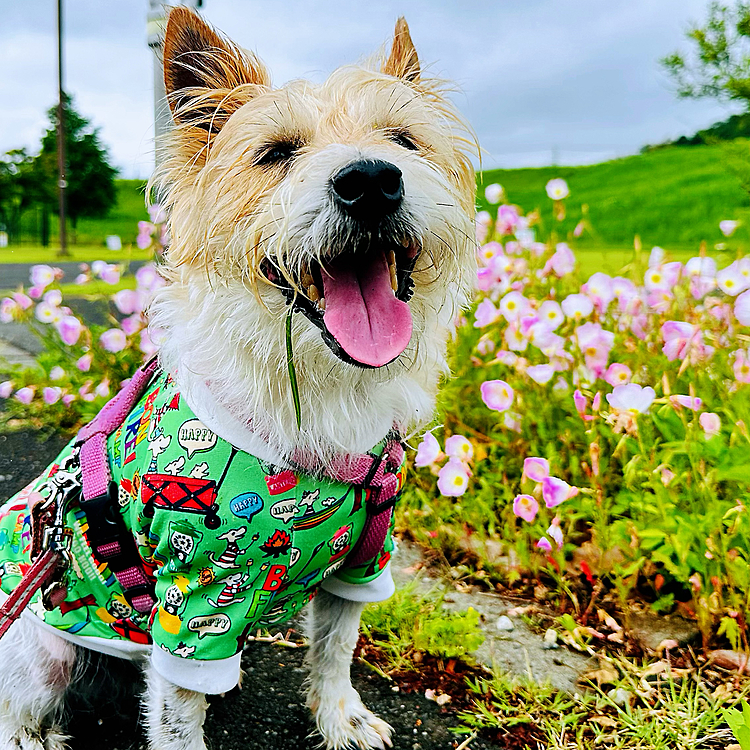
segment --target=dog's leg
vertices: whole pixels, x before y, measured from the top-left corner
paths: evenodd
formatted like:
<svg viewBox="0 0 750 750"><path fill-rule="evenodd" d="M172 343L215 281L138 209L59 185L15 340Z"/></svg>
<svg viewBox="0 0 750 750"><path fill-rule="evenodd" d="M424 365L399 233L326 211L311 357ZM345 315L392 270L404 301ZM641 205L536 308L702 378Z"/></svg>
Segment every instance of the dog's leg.
<svg viewBox="0 0 750 750"><path fill-rule="evenodd" d="M353 651L357 641L360 617L364 604L343 599L320 589L311 606L307 624L307 632L310 642L307 660L310 671L308 681L307 704L312 711L318 728L329 750L343 750L350 747L383 749L391 744L391 727L366 708L351 683L350 668Z"/></svg>
<svg viewBox="0 0 750 750"><path fill-rule="evenodd" d="M57 723L65 692L71 678L76 656L75 646L23 617L14 624L0 642L0 750L64 750L66 739Z"/></svg>
<svg viewBox="0 0 750 750"><path fill-rule="evenodd" d="M144 705L148 737L151 750L205 750L203 727L206 714L207 704L204 694L178 687L162 677L149 665L146 671L146 693L144 697Z"/></svg>

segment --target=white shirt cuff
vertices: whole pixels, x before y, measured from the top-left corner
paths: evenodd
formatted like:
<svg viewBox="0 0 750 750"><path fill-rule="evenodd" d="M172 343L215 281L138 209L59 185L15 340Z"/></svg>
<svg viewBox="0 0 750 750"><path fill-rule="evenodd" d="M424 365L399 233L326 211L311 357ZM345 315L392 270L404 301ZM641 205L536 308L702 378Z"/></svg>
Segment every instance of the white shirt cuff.
<svg viewBox="0 0 750 750"><path fill-rule="evenodd" d="M241 652L229 658L214 660L207 660L187 659L175 656L154 644L151 656L151 663L158 674L179 687L202 693L215 694L224 693L234 688L239 683Z"/></svg>
<svg viewBox="0 0 750 750"><path fill-rule="evenodd" d="M346 582L336 577L335 573L324 580L321 584L322 589L341 598L351 601L371 603L383 601L391 597L395 591L395 587L389 562L378 577L369 582L355 584Z"/></svg>

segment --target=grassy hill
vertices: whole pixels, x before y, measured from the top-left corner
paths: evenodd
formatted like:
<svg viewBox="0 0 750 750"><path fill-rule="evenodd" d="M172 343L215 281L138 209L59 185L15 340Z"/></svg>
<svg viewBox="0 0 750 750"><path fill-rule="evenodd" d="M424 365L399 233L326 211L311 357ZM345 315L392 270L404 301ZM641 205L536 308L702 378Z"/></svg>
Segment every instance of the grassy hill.
<svg viewBox="0 0 750 750"><path fill-rule="evenodd" d="M528 211L539 209L546 227L556 225L551 216L551 202L546 196L545 185L551 178L562 177L568 182L572 194L566 201L567 217L560 227L561 239L568 235L582 217L582 206L587 205L592 233L583 237L579 245L602 248L631 247L634 235L639 233L646 247L657 244L672 249L696 249L703 238L711 245L723 240L717 224L724 219L746 219L746 225L738 230L735 239L747 246L750 242L750 199L737 178L727 169L725 151L721 145L666 148L590 166L485 171L480 177L479 207L486 207L483 187L496 181L503 185L510 201ZM750 159L750 140L747 152Z"/></svg>

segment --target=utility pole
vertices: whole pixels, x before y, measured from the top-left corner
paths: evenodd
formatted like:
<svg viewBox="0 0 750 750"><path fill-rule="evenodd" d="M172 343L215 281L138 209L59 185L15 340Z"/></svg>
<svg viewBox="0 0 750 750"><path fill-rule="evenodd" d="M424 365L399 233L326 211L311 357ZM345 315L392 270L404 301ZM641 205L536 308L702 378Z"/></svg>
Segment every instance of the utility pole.
<svg viewBox="0 0 750 750"><path fill-rule="evenodd" d="M158 166L160 159L160 147L164 136L172 126L171 112L166 99L162 63L163 39L166 23L166 14L168 5L180 5L197 9L201 9L204 0L166 0L149 0L149 10L147 16L147 41L154 54L153 63L154 119L155 153L155 165Z"/></svg>
<svg viewBox="0 0 750 750"><path fill-rule="evenodd" d="M66 190L67 186L66 173L65 130L65 98L63 86L63 0L57 0L57 26L58 48L58 101L57 134L58 178L59 213L59 234L60 248L58 252L58 256L70 256L67 246L66 221Z"/></svg>

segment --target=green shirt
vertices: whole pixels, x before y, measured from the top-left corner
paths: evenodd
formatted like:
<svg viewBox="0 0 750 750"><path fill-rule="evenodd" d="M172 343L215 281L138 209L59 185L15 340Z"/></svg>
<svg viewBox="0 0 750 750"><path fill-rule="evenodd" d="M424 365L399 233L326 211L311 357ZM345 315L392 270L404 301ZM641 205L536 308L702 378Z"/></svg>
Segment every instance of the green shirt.
<svg viewBox="0 0 750 750"><path fill-rule="evenodd" d="M71 504L66 523L73 532L72 547L73 563L67 573L68 593L61 607L46 612L37 594L30 608L45 623L99 650L135 652L153 643L160 652L153 664L164 676L185 687L209 692L227 690L238 681L238 656L249 633L285 622L301 609L324 580L331 576L346 584L364 584L375 580L386 568L393 546L390 534L380 555L362 566L341 569L361 532L366 518L366 492L347 484L275 467L233 447L195 417L170 375L162 373L152 382L120 428L109 437L107 445L112 478L118 484L120 512L137 546L145 571L154 577L157 603L149 615L135 612L124 598L121 586L106 565L96 564L88 546L86 516L77 503ZM43 475L0 508L0 589L9 594L29 564L30 532L28 497L35 491L46 494L45 482L72 448L72 441ZM214 662L201 670L209 677L196 680L165 654L184 660ZM211 672L221 665L221 678ZM403 486L404 465L398 473Z"/></svg>

